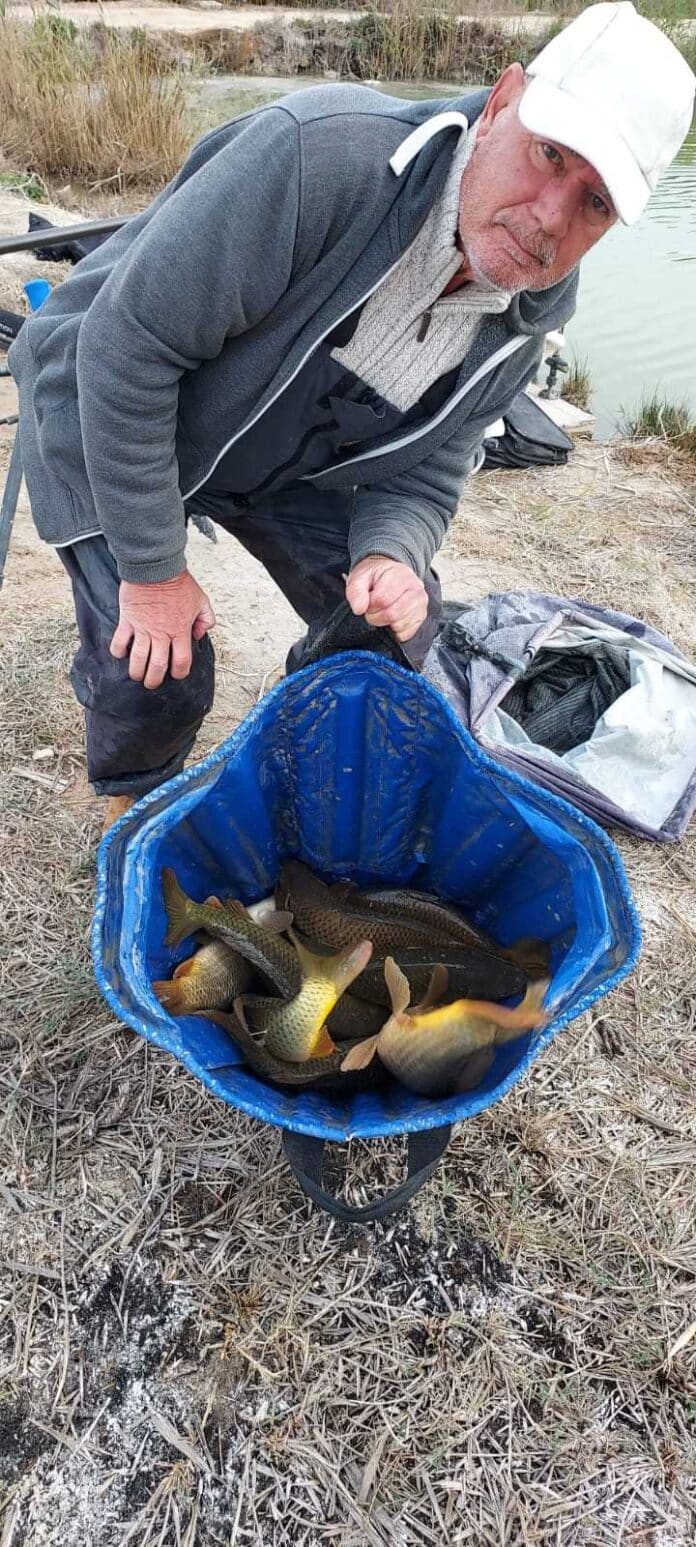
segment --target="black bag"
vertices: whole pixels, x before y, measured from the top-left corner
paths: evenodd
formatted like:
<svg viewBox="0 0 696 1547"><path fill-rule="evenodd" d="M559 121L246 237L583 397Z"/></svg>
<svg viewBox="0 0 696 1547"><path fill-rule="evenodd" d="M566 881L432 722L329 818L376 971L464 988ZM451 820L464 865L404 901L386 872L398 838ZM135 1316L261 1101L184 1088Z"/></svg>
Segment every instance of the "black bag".
<svg viewBox="0 0 696 1547"><path fill-rule="evenodd" d="M504 417L505 433L501 436L484 439L484 468L521 468L548 465L564 465L574 444L571 439L524 390L515 399Z"/></svg>

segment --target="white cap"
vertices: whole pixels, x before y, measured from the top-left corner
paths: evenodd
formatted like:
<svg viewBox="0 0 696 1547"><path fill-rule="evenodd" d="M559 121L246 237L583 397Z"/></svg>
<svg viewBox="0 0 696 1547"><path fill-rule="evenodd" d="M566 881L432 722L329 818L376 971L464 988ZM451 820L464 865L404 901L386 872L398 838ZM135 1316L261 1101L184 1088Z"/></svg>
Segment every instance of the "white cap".
<svg viewBox="0 0 696 1547"><path fill-rule="evenodd" d="M630 2L593 4L563 29L526 69L530 79L518 108L521 123L535 136L545 136L578 153L598 171L624 224L636 222L662 173L676 155L691 125L696 77L677 48L658 27L638 14Z"/></svg>

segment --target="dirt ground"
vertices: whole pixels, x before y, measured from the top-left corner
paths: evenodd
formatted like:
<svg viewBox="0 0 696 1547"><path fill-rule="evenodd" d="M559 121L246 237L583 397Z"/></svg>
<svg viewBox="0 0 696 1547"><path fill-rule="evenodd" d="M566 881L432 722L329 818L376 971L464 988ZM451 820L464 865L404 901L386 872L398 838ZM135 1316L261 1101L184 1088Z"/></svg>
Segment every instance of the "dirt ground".
<svg viewBox="0 0 696 1547"><path fill-rule="evenodd" d="M80 716L65 676L75 638L67 587L57 557L37 541L23 500L1 601L0 1062L0 1541L3 1547L242 1547L365 1547L690 1547L696 1537L695 1212L696 834L670 850L619 839L645 927L645 949L633 977L562 1034L505 1102L459 1127L442 1170L395 1225L354 1230L326 1223L288 1176L275 1135L209 1096L178 1064L114 1021L93 986L88 943L100 811L85 782ZM661 626L687 651L696 639L696 500L686 469L662 450L581 445L566 469L478 476L464 498L440 563L446 596L465 599L495 588L527 585L609 602ZM218 695L199 750L221 740L255 702L300 629L264 572L227 537L214 546L193 533L189 561L217 608ZM397 1179L402 1144L350 1145L350 1197Z"/></svg>

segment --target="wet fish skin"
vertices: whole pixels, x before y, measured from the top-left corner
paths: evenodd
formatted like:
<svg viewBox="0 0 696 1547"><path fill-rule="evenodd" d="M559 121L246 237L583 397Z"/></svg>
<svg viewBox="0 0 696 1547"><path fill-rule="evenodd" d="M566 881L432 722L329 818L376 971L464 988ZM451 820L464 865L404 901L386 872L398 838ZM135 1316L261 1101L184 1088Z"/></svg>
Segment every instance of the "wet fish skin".
<svg viewBox="0 0 696 1547"><path fill-rule="evenodd" d="M182 890L172 869L163 868L162 885L169 926L165 939L168 945L175 946L189 936L204 930L209 937L223 940L260 971L281 994L288 998L298 993L301 985L301 968L295 951L289 942L281 938L277 931L288 927L292 921L290 915L275 913L271 928L268 919L263 927L252 920L241 903L231 900L221 903L197 903Z"/></svg>
<svg viewBox="0 0 696 1547"><path fill-rule="evenodd" d="M276 894L277 905L292 911L295 928L318 944L336 950L355 944L366 938L372 941L376 954L381 956L400 948L417 947L427 950L431 945L442 946L451 943L447 938L421 923L405 921L394 916L382 916L368 910L362 913L346 909L340 897L333 896L329 887L300 862L293 860L283 864Z"/></svg>
<svg viewBox="0 0 696 1547"><path fill-rule="evenodd" d="M318 955L307 948L296 936L291 935L298 956L302 973L302 983L298 994L286 1002L278 1001L268 1010L263 1027L265 1034L264 1046L270 1055L294 1063L301 1063L318 1056L325 1056L335 1051L335 1045L326 1028L326 1021L342 993L362 970L372 956L372 944L365 939L334 956ZM243 999L238 999L234 1008L239 1018L244 1019L245 1008Z"/></svg>
<svg viewBox="0 0 696 1547"><path fill-rule="evenodd" d="M333 1052L321 1057L315 1057L296 1063L275 1057L261 1044L257 1042L237 1013L229 1013L213 1010L198 1013L225 1029L241 1051L250 1068L263 1079L295 1087L310 1085L329 1074L339 1077L342 1062L346 1054L346 1048L334 1048ZM227 1064L213 1065L214 1072L237 1066Z"/></svg>
<svg viewBox="0 0 696 1547"><path fill-rule="evenodd" d="M386 1008L355 997L351 992L344 992L327 1018L326 1024L328 1031L334 1042L353 1042L377 1033L388 1018ZM277 998L245 994L244 999L244 1015L247 1023L253 1032L263 1031L269 1013L279 1005Z"/></svg>
<svg viewBox="0 0 696 1547"><path fill-rule="evenodd" d="M197 1010L209 1008L222 1009L248 988L252 974L250 965L239 953L224 941L219 939L205 944L189 958L177 966L171 979L152 982L152 987L158 999L171 1014L180 1016Z"/></svg>
<svg viewBox="0 0 696 1547"><path fill-rule="evenodd" d="M492 1001L510 998L524 991L527 981L524 971L509 959L476 950L453 947L432 946L427 950L415 949L393 950L391 954L409 983L412 999L417 1002L426 991L434 966L443 964L448 970L450 995L454 998L479 998ZM373 959L352 986L352 994L378 1005L390 1007L391 1001L384 975L384 959Z"/></svg>
<svg viewBox="0 0 696 1547"><path fill-rule="evenodd" d="M467 919L465 915L453 905L443 901L433 894L406 888L379 887L360 890L349 882L339 882L330 888L331 896L342 901L344 907L351 912L365 913L397 918L401 921L426 926L432 939L439 933L452 943L457 942L463 947L476 947L481 951L498 952L499 948L493 939Z"/></svg>
<svg viewBox="0 0 696 1547"><path fill-rule="evenodd" d="M342 1066L345 1071L364 1067L376 1053L393 1075L406 1087L427 1097L453 1094L466 1076L466 1066L469 1060L483 1050L516 1039L526 1030L543 1026L549 1018L542 1009L543 998L549 985L547 978L529 985L523 1001L513 1009L480 1000L461 1000L432 1009L407 1013L410 996L408 981L391 957L385 964L385 973L392 999L392 1014L379 1034L362 1042L348 1054Z"/></svg>

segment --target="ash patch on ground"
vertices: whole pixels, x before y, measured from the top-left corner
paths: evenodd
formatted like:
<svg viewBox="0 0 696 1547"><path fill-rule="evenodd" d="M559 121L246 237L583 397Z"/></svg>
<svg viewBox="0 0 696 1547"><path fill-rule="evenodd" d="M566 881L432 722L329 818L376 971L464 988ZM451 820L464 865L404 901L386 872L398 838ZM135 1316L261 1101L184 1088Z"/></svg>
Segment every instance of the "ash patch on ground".
<svg viewBox="0 0 696 1547"><path fill-rule="evenodd" d="M427 1313L443 1313L486 1306L511 1279L510 1269L485 1241L476 1237L457 1217L456 1209L447 1198L442 1201L443 1213L427 1235L411 1212L406 1213L381 1233L376 1233L374 1244L375 1268L371 1283L389 1304Z"/></svg>
<svg viewBox="0 0 696 1547"><path fill-rule="evenodd" d="M42 1452L51 1446L52 1440L31 1419L26 1393L18 1396L0 1396L0 1483L9 1483L35 1462Z"/></svg>
<svg viewBox="0 0 696 1547"><path fill-rule="evenodd" d="M155 1268L138 1260L125 1268L117 1262L83 1282L74 1308L75 1338L77 1348L83 1353L87 1382L87 1396L100 1406L109 1393L116 1404L134 1380L147 1378L164 1364L194 1351L193 1328L195 1301L190 1291L175 1283L166 1283Z"/></svg>

